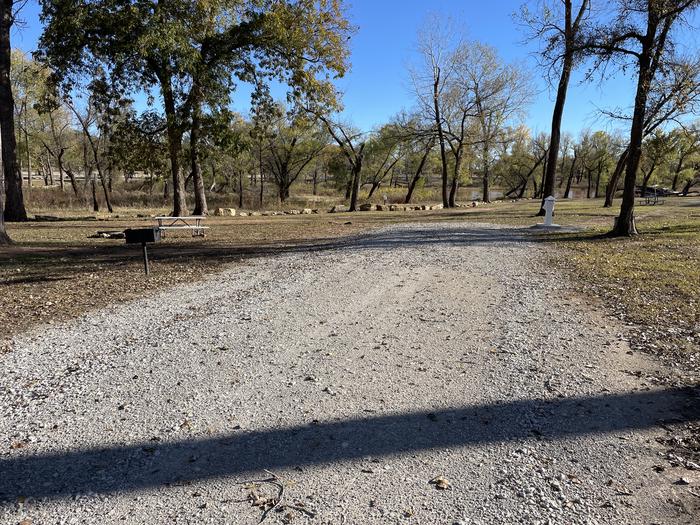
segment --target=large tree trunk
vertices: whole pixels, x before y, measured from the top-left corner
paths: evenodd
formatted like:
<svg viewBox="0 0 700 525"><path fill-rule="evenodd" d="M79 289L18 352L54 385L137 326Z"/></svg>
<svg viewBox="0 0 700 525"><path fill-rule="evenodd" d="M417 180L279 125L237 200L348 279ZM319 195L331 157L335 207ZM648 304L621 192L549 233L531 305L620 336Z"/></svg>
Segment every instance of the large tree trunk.
<svg viewBox="0 0 700 525"><path fill-rule="evenodd" d="M572 183L574 178L575 172L575 168L578 156L574 155L570 169L570 172L567 181L567 185L564 194L564 199L570 198Z"/></svg>
<svg viewBox="0 0 700 525"><path fill-rule="evenodd" d="M442 195L443 206L448 209L449 205L448 194L448 176L446 150L442 124L439 100L440 70L438 67L434 76L433 95L434 111L436 127L439 143L441 157Z"/></svg>
<svg viewBox="0 0 700 525"><path fill-rule="evenodd" d="M541 207L537 215L545 216L544 199L550 196L554 196L554 191L556 180L556 170L561 138L561 124L573 62L573 53L572 47L575 30L572 25L572 0L565 0L565 48L562 61L562 71L557 89L556 99L553 112L547 166L542 187L542 198Z"/></svg>
<svg viewBox="0 0 700 525"><path fill-rule="evenodd" d="M27 152L27 181L28 195L31 190L32 184L32 173L31 156L29 144L28 133L27 128L28 122L27 124L26 109L26 102L25 105L25 126L23 131L24 133L25 144Z"/></svg>
<svg viewBox="0 0 700 525"><path fill-rule="evenodd" d="M679 179L680 173L681 172L683 168L683 164L685 159L684 155L680 155L679 161L678 162L674 171L674 175L672 183L672 191L676 191Z"/></svg>
<svg viewBox="0 0 700 525"><path fill-rule="evenodd" d="M101 184L105 200L109 213L113 213L113 209L111 201L110 193L108 183L105 177L104 173L98 164L98 171Z"/></svg>
<svg viewBox="0 0 700 525"><path fill-rule="evenodd" d="M113 208L111 202L109 189L105 175L99 155L98 146L94 141L86 125L83 125L84 129L84 134L87 139L93 154L93 158L98 174L108 210L109 213L113 213ZM94 186L93 191L94 193Z"/></svg>
<svg viewBox="0 0 700 525"><path fill-rule="evenodd" d="M193 215L208 215L208 211L204 183L199 154L201 129L201 105L200 88L196 86L192 89L196 91L192 108L192 115L190 135L190 151L191 171L193 179L195 200Z"/></svg>
<svg viewBox="0 0 700 525"><path fill-rule="evenodd" d="M592 182L592 170L587 168L587 193L586 198L589 199L591 198Z"/></svg>
<svg viewBox="0 0 700 525"><path fill-rule="evenodd" d="M363 159L363 153L364 145L360 146L360 152L356 156L355 161L353 164L353 184L350 203L349 211L353 212L357 210L357 202L360 189L361 185L361 174Z"/></svg>
<svg viewBox="0 0 700 525"><path fill-rule="evenodd" d="M413 177L410 182L408 187L408 191L405 200L406 205L411 202L412 196L415 188L417 184L421 178L423 170L429 156L431 150L433 146L432 142L431 142L422 156L418 167Z"/></svg>
<svg viewBox="0 0 700 525"><path fill-rule="evenodd" d="M259 205L262 209L264 198L264 175L263 168L262 153L262 149L260 146L259 151L259 172L260 184L259 201Z"/></svg>
<svg viewBox="0 0 700 525"><path fill-rule="evenodd" d="M99 212L99 204L97 199L96 186L95 176L93 172L91 175L91 191L93 207L93 211L95 212Z"/></svg>
<svg viewBox="0 0 700 525"><path fill-rule="evenodd" d="M606 187L606 193L604 207L612 207L614 198L619 182L620 176L624 171L629 153L629 146L622 153L619 158L614 171Z"/></svg>
<svg viewBox="0 0 700 525"><path fill-rule="evenodd" d="M644 134L644 123L649 89L654 76L651 67L651 46L645 45L639 57L639 69L634 109L630 134L629 154L627 160L622 200L620 212L613 229L610 233L611 236L632 236L637 234L634 214L636 179L642 153L642 145Z"/></svg>
<svg viewBox="0 0 700 525"><path fill-rule="evenodd" d="M451 183L451 187L449 197L449 204L451 208L456 207L456 197L459 181L459 177L461 168L462 160L462 155L460 150L456 155L455 159L455 163L453 175Z"/></svg>
<svg viewBox="0 0 700 525"><path fill-rule="evenodd" d="M656 166L652 165L651 169L646 173L643 174L643 180L641 190L641 196L645 198L647 191L648 187L648 183L651 177L655 171Z"/></svg>
<svg viewBox="0 0 700 525"><path fill-rule="evenodd" d="M172 80L169 74L164 74L161 80L161 89L163 98L166 117L166 121L171 173L173 185L172 191L173 197L173 216L183 216L187 214L186 199L183 176L181 172L180 159L182 148L182 129L177 119L174 96L171 84Z"/></svg>
<svg viewBox="0 0 700 525"><path fill-rule="evenodd" d="M489 171L490 169L488 156L489 154L489 146L487 142L488 141L484 141L482 153L483 155L483 172L482 189L483 193L482 198L483 198L483 202L490 203L490 175Z"/></svg>
<svg viewBox="0 0 700 525"><path fill-rule="evenodd" d="M17 159L14 116L14 104L10 78L11 62L11 56L10 33L13 20L13 0L0 0L0 131L2 167L3 171L5 199L4 208L4 220L9 221L27 221L27 213L23 201L21 173L18 168Z"/></svg>
<svg viewBox="0 0 700 525"><path fill-rule="evenodd" d="M682 196L687 196L690 190L694 184L698 182L698 179L693 178L695 179L692 179L688 180L681 193Z"/></svg>

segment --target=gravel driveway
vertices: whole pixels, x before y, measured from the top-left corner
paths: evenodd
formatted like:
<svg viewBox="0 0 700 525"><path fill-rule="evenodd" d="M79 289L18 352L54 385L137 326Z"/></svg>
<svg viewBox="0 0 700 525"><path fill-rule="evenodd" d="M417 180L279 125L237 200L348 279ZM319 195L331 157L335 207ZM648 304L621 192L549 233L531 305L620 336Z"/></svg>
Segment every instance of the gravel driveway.
<svg viewBox="0 0 700 525"><path fill-rule="evenodd" d="M675 485L680 475L662 459L662 421L698 419L697 402L687 392L657 385L652 379L661 365L644 356L630 353L618 323L549 270L542 252L554 249L532 243L522 231L485 225L410 225L393 227L319 250L301 249L242 262L201 282L97 312L16 338L14 351L0 357L0 524L115 523L257 523L265 515L265 523L576 524L662 524L695 523L685 499L688 490L700 491L694 472L682 474L688 486Z"/></svg>

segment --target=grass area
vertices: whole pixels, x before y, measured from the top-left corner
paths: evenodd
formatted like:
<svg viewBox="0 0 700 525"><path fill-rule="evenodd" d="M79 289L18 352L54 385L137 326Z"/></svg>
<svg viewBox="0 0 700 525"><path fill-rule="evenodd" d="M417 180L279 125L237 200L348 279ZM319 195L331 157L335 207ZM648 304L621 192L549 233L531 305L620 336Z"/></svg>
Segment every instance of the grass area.
<svg viewBox="0 0 700 525"><path fill-rule="evenodd" d="M682 365L681 375L697 376L700 370L700 201L676 199L668 205L638 210L638 225L641 235L631 239L611 239L599 236L607 230L591 220L591 230L582 236L560 235L557 242L567 256L558 258L558 264L569 268L585 287L589 287L605 299L606 303L626 321L634 326L634 345L663 355Z"/></svg>
<svg viewBox="0 0 700 525"><path fill-rule="evenodd" d="M206 239L196 239L174 233L151 250L154 271L149 279L143 275L139 248L126 247L122 241L87 238L97 231L152 225L154 220L136 215L162 213L166 210L120 208L113 216L99 215L92 219L12 224L8 230L17 244L0 252L0 284L2 291L0 314L0 339L40 323L60 321L97 307L150 294L159 289L198 279L223 264L284 251L301 250L390 224L415 221L432 222L474 221L526 226L534 223L539 202L526 200L439 211L379 212L263 217L210 218L206 222L211 228ZM638 227L642 235L633 239L606 239L599 236L610 228L618 209L603 209L601 200L580 200L557 203L556 223L585 228L583 232L539 235L539 240L557 244L556 263L578 278L583 289L594 290L628 321L640 327L638 337L648 347L675 353L699 352L700 340L700 199L668 199L664 205L637 208ZM59 212L48 209L35 212L74 218L87 213Z"/></svg>

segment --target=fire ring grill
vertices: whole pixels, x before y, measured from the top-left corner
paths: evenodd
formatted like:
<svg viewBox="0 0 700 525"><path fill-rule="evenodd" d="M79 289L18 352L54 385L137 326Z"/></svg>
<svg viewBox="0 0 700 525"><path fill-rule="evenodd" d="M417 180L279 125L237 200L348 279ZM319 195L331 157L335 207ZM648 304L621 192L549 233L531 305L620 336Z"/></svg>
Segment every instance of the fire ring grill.
<svg viewBox="0 0 700 525"><path fill-rule="evenodd" d="M157 227L152 227L148 228L125 229L125 236L126 244L141 244L143 256L145 274L149 275L150 273L147 246L147 244L159 242L161 239L161 230Z"/></svg>

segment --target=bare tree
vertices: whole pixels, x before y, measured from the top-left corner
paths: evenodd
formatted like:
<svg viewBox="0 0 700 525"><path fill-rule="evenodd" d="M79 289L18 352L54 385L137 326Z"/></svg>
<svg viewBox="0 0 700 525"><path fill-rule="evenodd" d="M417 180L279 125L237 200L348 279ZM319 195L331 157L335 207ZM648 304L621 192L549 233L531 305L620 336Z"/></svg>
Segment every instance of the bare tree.
<svg viewBox="0 0 700 525"><path fill-rule="evenodd" d="M317 158L325 148L327 144L323 135L315 124L301 119L290 120L289 115L285 111L273 125L269 138L265 163L277 186L280 202L284 203L290 197L290 187L313 160Z"/></svg>
<svg viewBox="0 0 700 525"><path fill-rule="evenodd" d="M503 63L494 48L474 41L469 47L469 59L463 62L460 68L460 74L472 96L476 123L476 141L479 145L479 153L482 171L483 202L490 202L490 193L491 171L495 149L507 138L507 130L509 122L522 114L532 94L530 79L524 71L516 65Z"/></svg>
<svg viewBox="0 0 700 525"><path fill-rule="evenodd" d="M599 64L606 64L618 59L623 65L634 65L637 73L637 84L630 131L629 152L626 164L625 179L621 209L610 236L631 236L637 234L634 216L636 182L642 151L642 145L649 106L649 96L653 85L661 78L668 75L670 65L677 61L673 30L689 13L700 5L700 0L616 0L617 14L610 23L599 27L594 33L591 48L597 52Z"/></svg>
<svg viewBox="0 0 700 525"><path fill-rule="evenodd" d="M420 67L412 69L410 73L414 90L423 119L433 123L438 145L440 150L441 166L442 198L444 208L450 207L448 192L448 186L449 182L446 138L444 134L443 100L446 89L455 74L454 61L455 36L448 23L434 15L428 19L418 36L418 49L423 61Z"/></svg>
<svg viewBox="0 0 700 525"><path fill-rule="evenodd" d="M696 59L677 58L665 64L664 73L656 78L648 93L648 99L642 134L642 141L657 129L670 122L682 123L680 118L688 114L696 113L700 107L700 60ZM628 145L620 155L615 169L607 185L604 207L611 207L618 187L620 177L625 170L630 150ZM618 108L613 110L606 110L602 112L606 117L631 123L634 116L628 111Z"/></svg>
<svg viewBox="0 0 700 525"><path fill-rule="evenodd" d="M575 10L573 0L548 0L542 4L542 11L532 15L525 5L522 10L522 19L531 29L531 38L543 41L543 46L539 53L543 64L547 69L549 80L557 69L560 72L552 118L550 139L542 192L542 203L538 215L544 216L544 199L554 193L558 157L560 150L561 124L571 73L578 58L582 56L582 47L583 35L586 31L586 22L590 13L590 0L581 0Z"/></svg>
<svg viewBox="0 0 700 525"><path fill-rule="evenodd" d="M348 125L332 121L324 115L320 113L314 113L319 120L323 123L333 139L337 143L348 162L351 168L350 189L350 202L349 211L353 212L357 210L357 204L359 192L362 182L362 172L365 155L366 142L364 133L354 130Z"/></svg>

